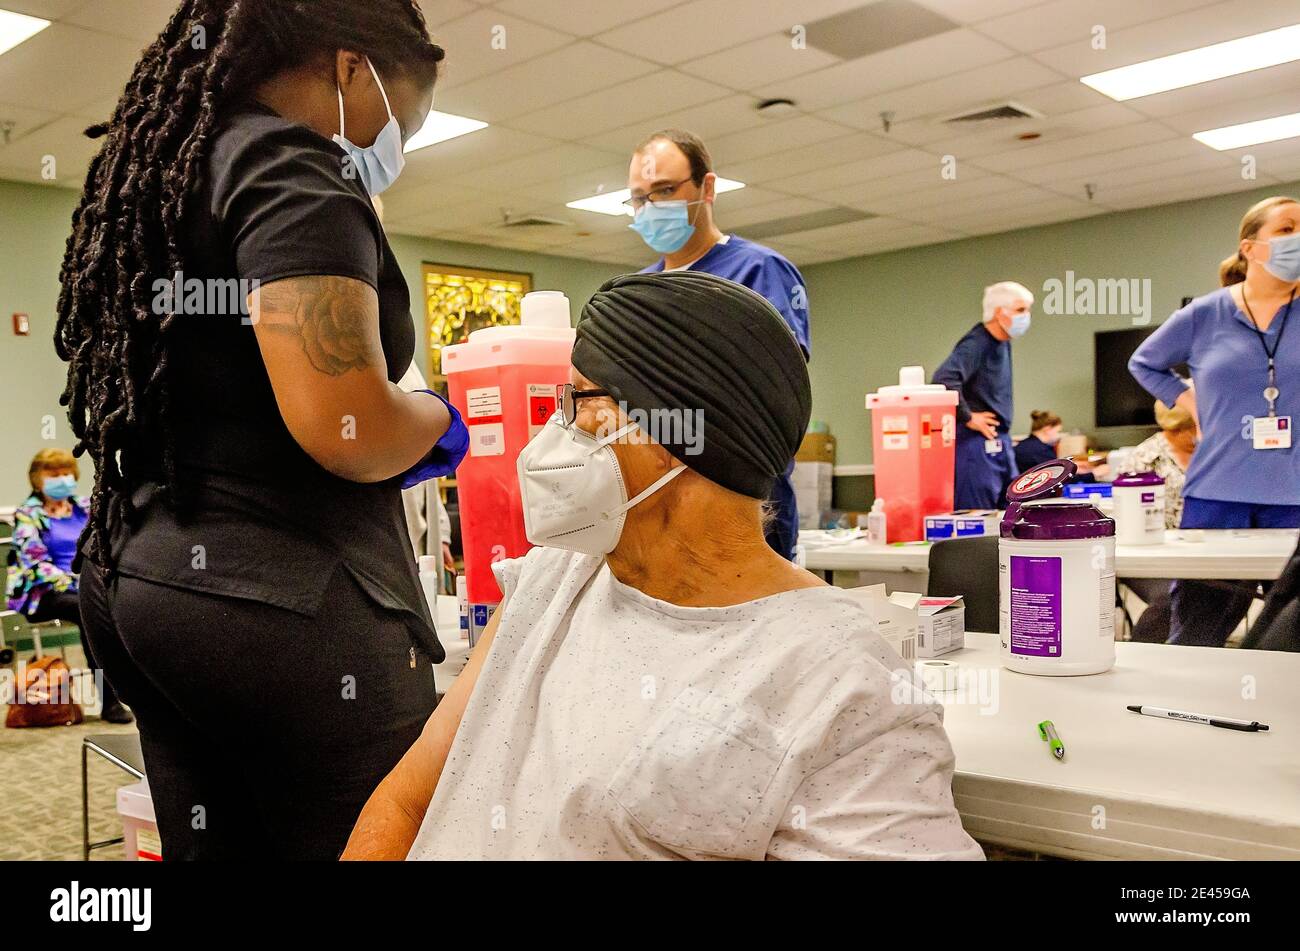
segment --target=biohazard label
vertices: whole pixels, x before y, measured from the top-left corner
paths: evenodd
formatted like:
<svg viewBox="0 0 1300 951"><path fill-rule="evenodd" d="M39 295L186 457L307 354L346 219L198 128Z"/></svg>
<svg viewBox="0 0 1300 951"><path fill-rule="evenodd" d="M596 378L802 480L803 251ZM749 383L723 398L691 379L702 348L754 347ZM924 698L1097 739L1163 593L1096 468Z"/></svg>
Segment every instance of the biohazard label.
<svg viewBox="0 0 1300 951"><path fill-rule="evenodd" d="M930 414L922 414L920 421L920 433L919 438L921 449L930 449L932 444L932 423Z"/></svg>
<svg viewBox="0 0 1300 951"><path fill-rule="evenodd" d="M529 433L530 439L535 436L555 412L557 407L556 385L552 384L527 384L527 391L529 422Z"/></svg>

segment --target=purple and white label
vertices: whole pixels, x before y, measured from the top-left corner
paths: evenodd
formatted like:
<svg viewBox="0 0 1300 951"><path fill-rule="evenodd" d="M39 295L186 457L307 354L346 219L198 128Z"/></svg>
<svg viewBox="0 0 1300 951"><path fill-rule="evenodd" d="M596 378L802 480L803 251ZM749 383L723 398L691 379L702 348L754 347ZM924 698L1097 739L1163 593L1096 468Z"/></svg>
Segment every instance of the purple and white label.
<svg viewBox="0 0 1300 951"><path fill-rule="evenodd" d="M1061 604L1062 600L1061 559L1057 557L1012 556L1010 561L1010 653L1030 656L1061 657L1062 623Z"/></svg>
<svg viewBox="0 0 1300 951"><path fill-rule="evenodd" d="M1141 496L1141 500L1142 504L1150 504L1155 502L1156 497L1156 493L1153 491L1148 492L1144 491Z"/></svg>

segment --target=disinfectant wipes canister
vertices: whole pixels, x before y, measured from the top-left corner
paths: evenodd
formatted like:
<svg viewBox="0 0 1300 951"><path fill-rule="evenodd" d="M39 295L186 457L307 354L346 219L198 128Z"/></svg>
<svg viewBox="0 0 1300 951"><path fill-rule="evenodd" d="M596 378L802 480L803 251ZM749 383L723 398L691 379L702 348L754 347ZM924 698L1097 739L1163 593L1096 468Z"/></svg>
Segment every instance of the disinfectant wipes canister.
<svg viewBox="0 0 1300 951"><path fill-rule="evenodd" d="M1164 540L1165 524L1165 480L1154 472L1147 471L1138 473L1124 473L1114 479L1112 492L1117 543L1124 545L1150 545L1161 544Z"/></svg>
<svg viewBox="0 0 1300 951"><path fill-rule="evenodd" d="M1024 673L1054 676L1093 674L1109 670L1115 663L1115 523L1089 502L1060 499L1061 487L1075 475L1076 467L1069 459L1056 459L1032 468L1015 479L1007 490L1008 508L1000 527L999 558L1001 657L1005 668Z"/></svg>

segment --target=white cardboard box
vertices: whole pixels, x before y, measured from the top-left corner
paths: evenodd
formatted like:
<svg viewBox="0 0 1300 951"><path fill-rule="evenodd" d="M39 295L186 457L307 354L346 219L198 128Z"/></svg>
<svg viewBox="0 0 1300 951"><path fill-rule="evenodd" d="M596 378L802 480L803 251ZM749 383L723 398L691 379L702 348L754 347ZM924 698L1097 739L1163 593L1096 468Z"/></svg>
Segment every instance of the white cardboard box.
<svg viewBox="0 0 1300 951"><path fill-rule="evenodd" d="M887 594L884 583L866 586L844 589L846 593L859 600L872 622L874 630L908 663L914 662L918 656L917 650L919 617L915 607L921 596L899 592Z"/></svg>
<svg viewBox="0 0 1300 951"><path fill-rule="evenodd" d="M918 620L918 632L917 653L920 658L933 658L964 647L964 600L959 596L944 598L932 597L922 598L917 606Z"/></svg>

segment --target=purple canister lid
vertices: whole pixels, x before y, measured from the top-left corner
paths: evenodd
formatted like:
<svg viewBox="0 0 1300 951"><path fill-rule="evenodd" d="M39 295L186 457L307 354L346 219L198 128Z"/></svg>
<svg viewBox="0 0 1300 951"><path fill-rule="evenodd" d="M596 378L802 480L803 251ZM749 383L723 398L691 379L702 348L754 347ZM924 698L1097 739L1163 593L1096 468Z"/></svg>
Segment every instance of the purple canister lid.
<svg viewBox="0 0 1300 951"><path fill-rule="evenodd" d="M1114 479L1112 485L1116 487L1132 487L1158 485L1163 485L1165 480L1152 470L1142 472L1132 472L1122 473Z"/></svg>
<svg viewBox="0 0 1300 951"><path fill-rule="evenodd" d="M1001 537L1034 540L1063 540L1105 537L1115 535L1115 521L1105 516L1093 505L1087 501L1067 502L1045 500L1020 504L1013 519L1004 519L1001 525Z"/></svg>
<svg viewBox="0 0 1300 951"><path fill-rule="evenodd" d="M1071 459L1061 458L1042 463L1027 470L1015 478L1007 489L1006 496L1009 502L1014 504L1061 494L1062 486L1073 478L1077 471L1077 467Z"/></svg>

